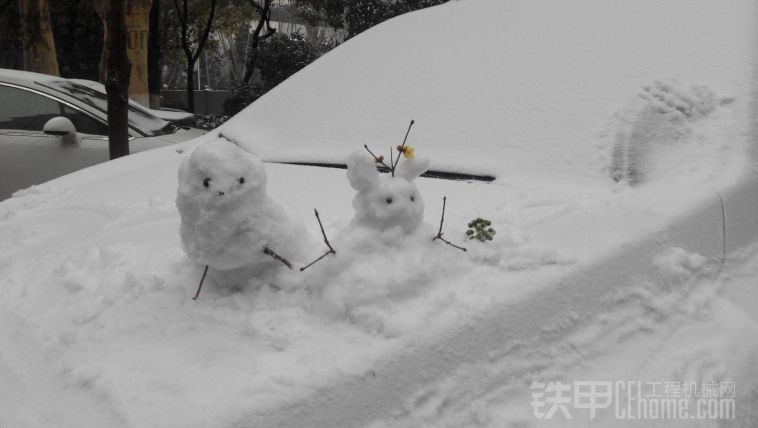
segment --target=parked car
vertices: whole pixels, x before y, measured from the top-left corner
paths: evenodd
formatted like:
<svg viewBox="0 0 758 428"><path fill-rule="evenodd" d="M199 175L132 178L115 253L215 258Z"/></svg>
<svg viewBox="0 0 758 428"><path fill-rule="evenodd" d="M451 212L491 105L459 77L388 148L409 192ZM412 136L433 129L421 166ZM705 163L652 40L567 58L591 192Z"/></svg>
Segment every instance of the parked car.
<svg viewBox="0 0 758 428"><path fill-rule="evenodd" d="M109 159L108 146L107 103L105 93L94 85L78 80L15 70L0 69L0 157L0 200L7 198L17 190L55 178L68 173ZM129 113L130 148L133 153L186 140L202 134L199 130L180 127L156 116L144 108L131 101Z"/></svg>
<svg viewBox="0 0 758 428"><path fill-rule="evenodd" d="M196 118L195 114L183 110L165 107L158 109L147 108L132 100L129 100L130 104L134 109L145 111L159 118L172 123L178 126L186 128L195 128L195 122ZM104 95L106 94L106 87L99 82L83 79L68 79L68 80L88 87Z"/></svg>

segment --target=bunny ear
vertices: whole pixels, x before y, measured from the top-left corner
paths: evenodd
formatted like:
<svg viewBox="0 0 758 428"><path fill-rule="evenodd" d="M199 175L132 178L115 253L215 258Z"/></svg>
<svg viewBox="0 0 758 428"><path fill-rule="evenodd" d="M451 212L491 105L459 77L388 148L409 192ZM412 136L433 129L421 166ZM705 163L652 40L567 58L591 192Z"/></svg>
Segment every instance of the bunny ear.
<svg viewBox="0 0 758 428"><path fill-rule="evenodd" d="M412 181L426 171L429 164L429 159L414 157L410 159L401 159L396 168L395 175L404 178L408 181Z"/></svg>
<svg viewBox="0 0 758 428"><path fill-rule="evenodd" d="M368 190L378 185L379 175L375 165L375 161L368 155L361 151L355 151L349 155L346 161L347 167L347 176L352 188L360 192Z"/></svg>

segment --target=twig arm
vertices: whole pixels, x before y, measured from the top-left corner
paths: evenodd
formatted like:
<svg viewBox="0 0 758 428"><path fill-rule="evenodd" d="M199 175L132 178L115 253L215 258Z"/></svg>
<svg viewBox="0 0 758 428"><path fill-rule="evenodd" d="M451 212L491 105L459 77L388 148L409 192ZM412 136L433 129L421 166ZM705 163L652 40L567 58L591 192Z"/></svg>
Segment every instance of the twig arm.
<svg viewBox="0 0 758 428"><path fill-rule="evenodd" d="M465 252L467 251L467 248L454 244L442 237L442 234L438 234L434 239L434 240L438 239L451 246Z"/></svg>
<svg viewBox="0 0 758 428"><path fill-rule="evenodd" d="M206 265L197 289L196 293L192 299L193 300L198 300L204 280L207 274L209 267L210 266Z"/></svg>
<svg viewBox="0 0 758 428"><path fill-rule="evenodd" d="M325 243L329 249L331 253L337 254L336 253L336 252L330 244L330 243L327 237L317 209L314 209L315 216L317 219Z"/></svg>
<svg viewBox="0 0 758 428"><path fill-rule="evenodd" d="M441 217L440 224L438 232L437 237L441 237L442 235L442 231L446 206L446 196L443 196L443 205Z"/></svg>
<svg viewBox="0 0 758 428"><path fill-rule="evenodd" d="M446 203L446 195L443 198L443 205L440 223L438 233L432 240L434 241L438 239L453 247L465 252L468 250L464 247L458 246L443 238L443 234L442 230L443 228L445 211Z"/></svg>
<svg viewBox="0 0 758 428"><path fill-rule="evenodd" d="M315 260L307 265L300 268L301 272L305 270L324 258L325 257L330 254L336 254L336 252L329 242L324 229L317 209L313 209L318 222L325 243L329 249L323 254Z"/></svg>
<svg viewBox="0 0 758 428"><path fill-rule="evenodd" d="M271 256L273 258L278 261L282 263L290 269L293 269L292 264L286 259L276 253L268 247L264 247L264 251L263 249L264 254Z"/></svg>
<svg viewBox="0 0 758 428"><path fill-rule="evenodd" d="M318 258L307 265L302 267L299 269L301 272L305 270L324 258L325 257L331 254L336 254L332 250L328 250Z"/></svg>

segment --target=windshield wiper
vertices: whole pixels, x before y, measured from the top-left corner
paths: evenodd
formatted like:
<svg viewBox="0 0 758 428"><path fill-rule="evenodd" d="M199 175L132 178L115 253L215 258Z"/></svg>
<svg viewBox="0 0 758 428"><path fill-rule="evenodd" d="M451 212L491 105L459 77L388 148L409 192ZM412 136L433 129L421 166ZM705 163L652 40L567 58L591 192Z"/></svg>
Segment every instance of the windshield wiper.
<svg viewBox="0 0 758 428"><path fill-rule="evenodd" d="M171 122L167 122L160 130L160 135L171 134L175 133L179 128Z"/></svg>
<svg viewBox="0 0 758 428"><path fill-rule="evenodd" d="M420 175L423 177L441 179L460 181L471 181L492 182L497 178L493 176L462 173L432 170L428 170ZM307 166L340 169L347 169L346 164L332 163L304 162L274 161L269 163L292 165ZM378 167L378 170L382 172L389 172L388 168Z"/></svg>

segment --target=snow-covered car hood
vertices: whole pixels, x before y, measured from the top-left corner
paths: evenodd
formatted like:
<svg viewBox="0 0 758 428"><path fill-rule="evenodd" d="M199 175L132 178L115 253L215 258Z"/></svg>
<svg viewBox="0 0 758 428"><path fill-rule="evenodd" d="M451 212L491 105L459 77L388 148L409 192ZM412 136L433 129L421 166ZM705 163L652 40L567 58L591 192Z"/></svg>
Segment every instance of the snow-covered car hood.
<svg viewBox="0 0 758 428"><path fill-rule="evenodd" d="M221 130L247 145L264 160L284 161L343 162L348 153L364 144L389 158L387 150L401 142L410 119L417 121L407 141L422 155L432 159L431 169L494 176L513 185L529 185L542 178L586 185L606 181L609 149L623 124L633 121L634 104L647 86L676 79L681 86L705 85L719 97L735 97L732 109L740 117L751 115L745 95L751 93L750 35L755 31L751 13L734 13L748 3L714 10L708 1L695 1L682 6L663 6L656 2L585 2L579 5L552 1L529 5L500 0L458 1L398 17L347 41L278 86L221 126ZM465 16L475 24L460 30L460 16ZM673 14L678 25L670 26ZM626 16L625 21L608 17Z"/></svg>

